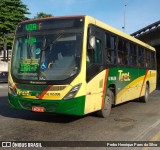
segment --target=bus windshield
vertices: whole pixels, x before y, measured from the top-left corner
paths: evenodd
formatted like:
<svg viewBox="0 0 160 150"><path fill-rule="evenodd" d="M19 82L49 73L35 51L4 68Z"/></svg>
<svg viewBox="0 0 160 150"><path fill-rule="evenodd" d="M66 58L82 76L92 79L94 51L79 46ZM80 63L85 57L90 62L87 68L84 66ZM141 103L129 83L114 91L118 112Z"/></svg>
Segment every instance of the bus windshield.
<svg viewBox="0 0 160 150"><path fill-rule="evenodd" d="M80 60L82 40L82 34L80 33L74 32L76 33L70 32L70 33L63 31L64 32L54 33L49 32L41 33L41 32L34 34L36 33L23 34L16 36L15 41L13 54L12 61L12 69L11 71L14 78L18 80L34 80L38 81L43 80L47 81L60 80L65 80L77 74L80 68Z"/></svg>

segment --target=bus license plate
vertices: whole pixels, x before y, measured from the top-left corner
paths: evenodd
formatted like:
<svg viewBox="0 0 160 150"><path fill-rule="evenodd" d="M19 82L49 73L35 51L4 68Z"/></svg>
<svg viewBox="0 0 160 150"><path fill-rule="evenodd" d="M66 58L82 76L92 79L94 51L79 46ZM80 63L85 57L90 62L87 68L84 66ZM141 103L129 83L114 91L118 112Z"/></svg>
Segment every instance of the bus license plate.
<svg viewBox="0 0 160 150"><path fill-rule="evenodd" d="M44 107L32 106L32 111L37 112L44 112Z"/></svg>

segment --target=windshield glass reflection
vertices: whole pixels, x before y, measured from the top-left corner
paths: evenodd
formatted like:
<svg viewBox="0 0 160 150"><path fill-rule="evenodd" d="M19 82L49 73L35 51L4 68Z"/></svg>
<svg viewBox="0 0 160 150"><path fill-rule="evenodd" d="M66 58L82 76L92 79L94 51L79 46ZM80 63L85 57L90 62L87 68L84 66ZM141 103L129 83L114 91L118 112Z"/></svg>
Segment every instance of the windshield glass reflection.
<svg viewBox="0 0 160 150"><path fill-rule="evenodd" d="M37 35L32 35L26 36L28 35L18 37L15 39L15 43L12 62L12 73L15 78L23 80L64 80L73 76L77 73L80 68L80 62L81 44L82 38L81 34L67 33L61 33L59 34Z"/></svg>

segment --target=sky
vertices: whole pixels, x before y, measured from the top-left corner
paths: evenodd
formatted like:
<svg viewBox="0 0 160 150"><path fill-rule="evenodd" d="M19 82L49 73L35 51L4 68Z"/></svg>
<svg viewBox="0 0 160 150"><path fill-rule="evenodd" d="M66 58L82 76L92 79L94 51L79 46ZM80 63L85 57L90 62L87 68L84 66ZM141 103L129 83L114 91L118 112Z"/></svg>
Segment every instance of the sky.
<svg viewBox="0 0 160 150"><path fill-rule="evenodd" d="M128 35L129 34L133 33L155 22L160 20L160 0L22 0L22 1L27 7L31 13L30 15L26 15L27 17L32 18L39 12L43 12L45 13L52 14L53 16L84 15L89 15L97 19L122 31L123 31L122 27L123 27L125 23L125 31Z"/></svg>

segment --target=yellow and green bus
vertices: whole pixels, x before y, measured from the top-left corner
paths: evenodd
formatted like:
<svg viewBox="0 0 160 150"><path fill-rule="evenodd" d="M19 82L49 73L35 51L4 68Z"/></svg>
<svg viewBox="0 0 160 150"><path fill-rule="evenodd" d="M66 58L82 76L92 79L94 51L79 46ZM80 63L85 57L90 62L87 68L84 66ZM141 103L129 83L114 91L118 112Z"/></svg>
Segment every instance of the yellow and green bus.
<svg viewBox="0 0 160 150"><path fill-rule="evenodd" d="M8 94L10 106L17 109L23 109L38 112L50 112L58 114L65 114L82 116L94 112L101 117L107 117L110 113L112 105L120 104L138 98L145 102L148 101L149 94L155 90L156 86L156 53L154 48L92 17L83 15L81 16L49 17L50 18L37 19L24 21L19 24L16 31L13 49L12 53L11 64L9 69Z"/></svg>

